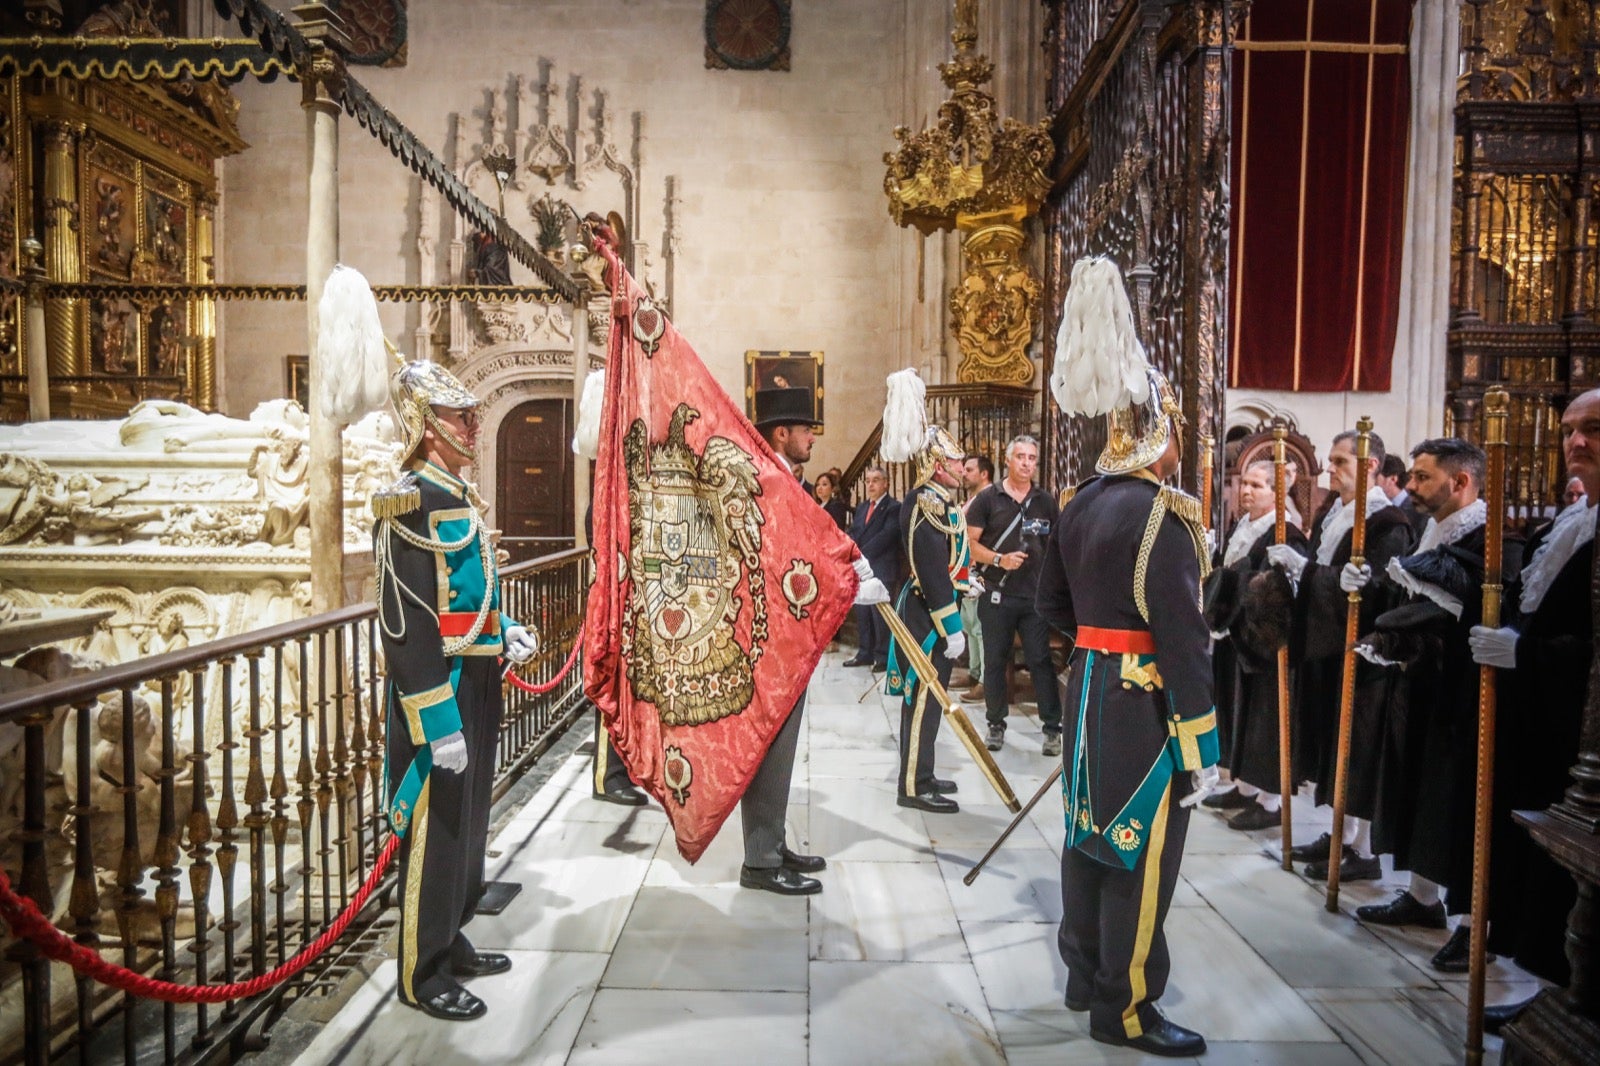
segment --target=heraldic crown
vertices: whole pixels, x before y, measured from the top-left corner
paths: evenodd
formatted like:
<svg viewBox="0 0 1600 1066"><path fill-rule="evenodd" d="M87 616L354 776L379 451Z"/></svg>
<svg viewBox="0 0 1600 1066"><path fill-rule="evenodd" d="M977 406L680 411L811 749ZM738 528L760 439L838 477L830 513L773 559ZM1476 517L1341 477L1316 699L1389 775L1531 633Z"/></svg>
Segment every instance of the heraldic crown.
<svg viewBox="0 0 1600 1066"><path fill-rule="evenodd" d="M1162 455L1183 420L1176 394L1163 373L1151 366L1136 333L1132 310L1120 271L1112 260L1104 257L1084 257L1074 265L1057 338L1057 357L1050 381L1052 394L1063 413L1107 417L1108 440L1095 466L1101 475L1127 474L1151 465Z"/></svg>
<svg viewBox="0 0 1600 1066"><path fill-rule="evenodd" d="M947 460L965 458L965 450L943 426L929 426L926 417L926 386L914 368L907 368L890 375L886 380L887 390L880 454L888 462L916 461L916 485L928 484L939 464Z"/></svg>

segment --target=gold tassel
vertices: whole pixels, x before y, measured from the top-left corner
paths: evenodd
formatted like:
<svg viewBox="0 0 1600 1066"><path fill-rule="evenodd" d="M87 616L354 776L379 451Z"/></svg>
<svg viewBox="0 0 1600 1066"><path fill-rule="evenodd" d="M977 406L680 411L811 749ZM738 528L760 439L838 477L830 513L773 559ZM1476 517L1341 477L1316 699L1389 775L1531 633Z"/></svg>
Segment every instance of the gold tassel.
<svg viewBox="0 0 1600 1066"><path fill-rule="evenodd" d="M395 519L418 510L421 505L421 495L420 488L414 480L400 482L391 488L374 493L371 502L371 510L376 519Z"/></svg>

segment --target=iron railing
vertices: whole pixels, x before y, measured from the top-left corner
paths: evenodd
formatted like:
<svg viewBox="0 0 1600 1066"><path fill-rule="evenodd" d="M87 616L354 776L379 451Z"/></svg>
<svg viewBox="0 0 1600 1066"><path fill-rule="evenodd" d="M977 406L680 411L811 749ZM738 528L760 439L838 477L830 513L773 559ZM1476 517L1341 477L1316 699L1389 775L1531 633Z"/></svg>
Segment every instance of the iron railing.
<svg viewBox="0 0 1600 1066"><path fill-rule="evenodd" d="M179 983L231 983L262 975L314 940L337 916L372 869L390 834L384 811L384 676L375 607L366 603L0 696L0 733L18 730L21 742L0 760L1 783L21 770L20 787L0 787L0 813L15 829L0 852L7 875L68 935L133 971ZM317 974L317 964L282 986L222 1006L151 1004L71 975L1 929L0 1001L22 1003L0 1019L0 1062L65 1060L188 1063L224 1061L264 1030ZM588 552L574 549L509 568L502 574L505 613L543 633L543 647L523 677L546 684L556 676L578 637L588 577ZM497 799L564 731L582 711L581 670L575 670L546 695L508 691L495 771ZM381 889L343 938L348 942L374 926L394 901Z"/></svg>

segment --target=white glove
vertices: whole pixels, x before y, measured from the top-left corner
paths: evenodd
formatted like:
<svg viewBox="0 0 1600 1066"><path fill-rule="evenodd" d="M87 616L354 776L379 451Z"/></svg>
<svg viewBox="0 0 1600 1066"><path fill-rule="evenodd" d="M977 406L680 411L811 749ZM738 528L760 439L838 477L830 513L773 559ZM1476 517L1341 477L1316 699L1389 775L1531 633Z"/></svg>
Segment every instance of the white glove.
<svg viewBox="0 0 1600 1066"><path fill-rule="evenodd" d="M874 573L869 562L862 555L857 555L852 562L853 568L856 575L861 582L865 582L874 578Z"/></svg>
<svg viewBox="0 0 1600 1066"><path fill-rule="evenodd" d="M1362 658L1372 664L1385 667L1401 665L1378 654L1370 644L1358 642L1353 646L1353 650Z"/></svg>
<svg viewBox="0 0 1600 1066"><path fill-rule="evenodd" d="M867 606L889 602L890 598L888 590L880 580L875 577L869 577L860 582L854 604Z"/></svg>
<svg viewBox="0 0 1600 1066"><path fill-rule="evenodd" d="M518 664L525 663L532 659L539 649L539 640L536 634L523 626L514 624L506 628L503 637L503 649L505 657Z"/></svg>
<svg viewBox="0 0 1600 1066"><path fill-rule="evenodd" d="M1205 798L1217 790L1220 779L1220 772L1217 766L1213 765L1191 773L1193 786L1191 793L1179 801L1180 807L1191 808L1197 805Z"/></svg>
<svg viewBox="0 0 1600 1066"><path fill-rule="evenodd" d="M1516 644L1520 634L1510 627L1492 628L1474 625L1469 632L1469 644L1474 661L1481 665L1507 669L1516 669Z"/></svg>
<svg viewBox="0 0 1600 1066"><path fill-rule="evenodd" d="M959 631L946 637L944 654L946 658L954 660L960 657L967 648L967 639L965 633Z"/></svg>
<svg viewBox="0 0 1600 1066"><path fill-rule="evenodd" d="M976 599L981 598L987 590L982 580L977 574L974 573L969 575L969 581L968 588L965 594L967 598Z"/></svg>
<svg viewBox="0 0 1600 1066"><path fill-rule="evenodd" d="M458 730L431 743L433 766L447 772L458 773L465 769L468 763L468 751L463 734Z"/></svg>
<svg viewBox="0 0 1600 1066"><path fill-rule="evenodd" d="M1229 630L1225 629L1218 631L1210 631L1210 637L1213 642L1219 642L1229 637Z"/></svg>
<svg viewBox="0 0 1600 1066"><path fill-rule="evenodd" d="M1358 567L1352 563L1347 563L1340 572L1339 583L1340 589L1346 592L1358 592L1367 585L1371 579L1372 573L1370 566L1363 564Z"/></svg>
<svg viewBox="0 0 1600 1066"><path fill-rule="evenodd" d="M1298 582L1308 561L1290 546L1274 544L1268 546L1266 552L1267 561L1285 572L1292 581Z"/></svg>
<svg viewBox="0 0 1600 1066"><path fill-rule="evenodd" d="M1218 547L1218 536L1215 528L1207 528L1204 530L1206 543L1208 554L1214 555Z"/></svg>

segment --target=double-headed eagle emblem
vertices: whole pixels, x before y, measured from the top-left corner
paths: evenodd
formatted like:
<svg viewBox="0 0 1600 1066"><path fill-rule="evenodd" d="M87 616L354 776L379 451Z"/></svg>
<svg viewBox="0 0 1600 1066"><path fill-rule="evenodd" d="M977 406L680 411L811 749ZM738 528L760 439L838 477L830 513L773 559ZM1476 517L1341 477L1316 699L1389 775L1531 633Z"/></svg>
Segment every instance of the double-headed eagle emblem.
<svg viewBox="0 0 1600 1066"><path fill-rule="evenodd" d="M729 439L711 436L698 456L688 445L684 430L700 413L685 403L674 410L665 442L651 446L645 421L635 419L624 438L624 456L629 479L630 549L626 563L631 585L623 650L635 695L656 704L663 725L701 725L742 711L753 695L753 669L763 654L767 631L765 583L760 557L762 516L758 470L751 456ZM736 625L745 602L737 591L747 575L752 612L748 649L740 645Z"/></svg>

